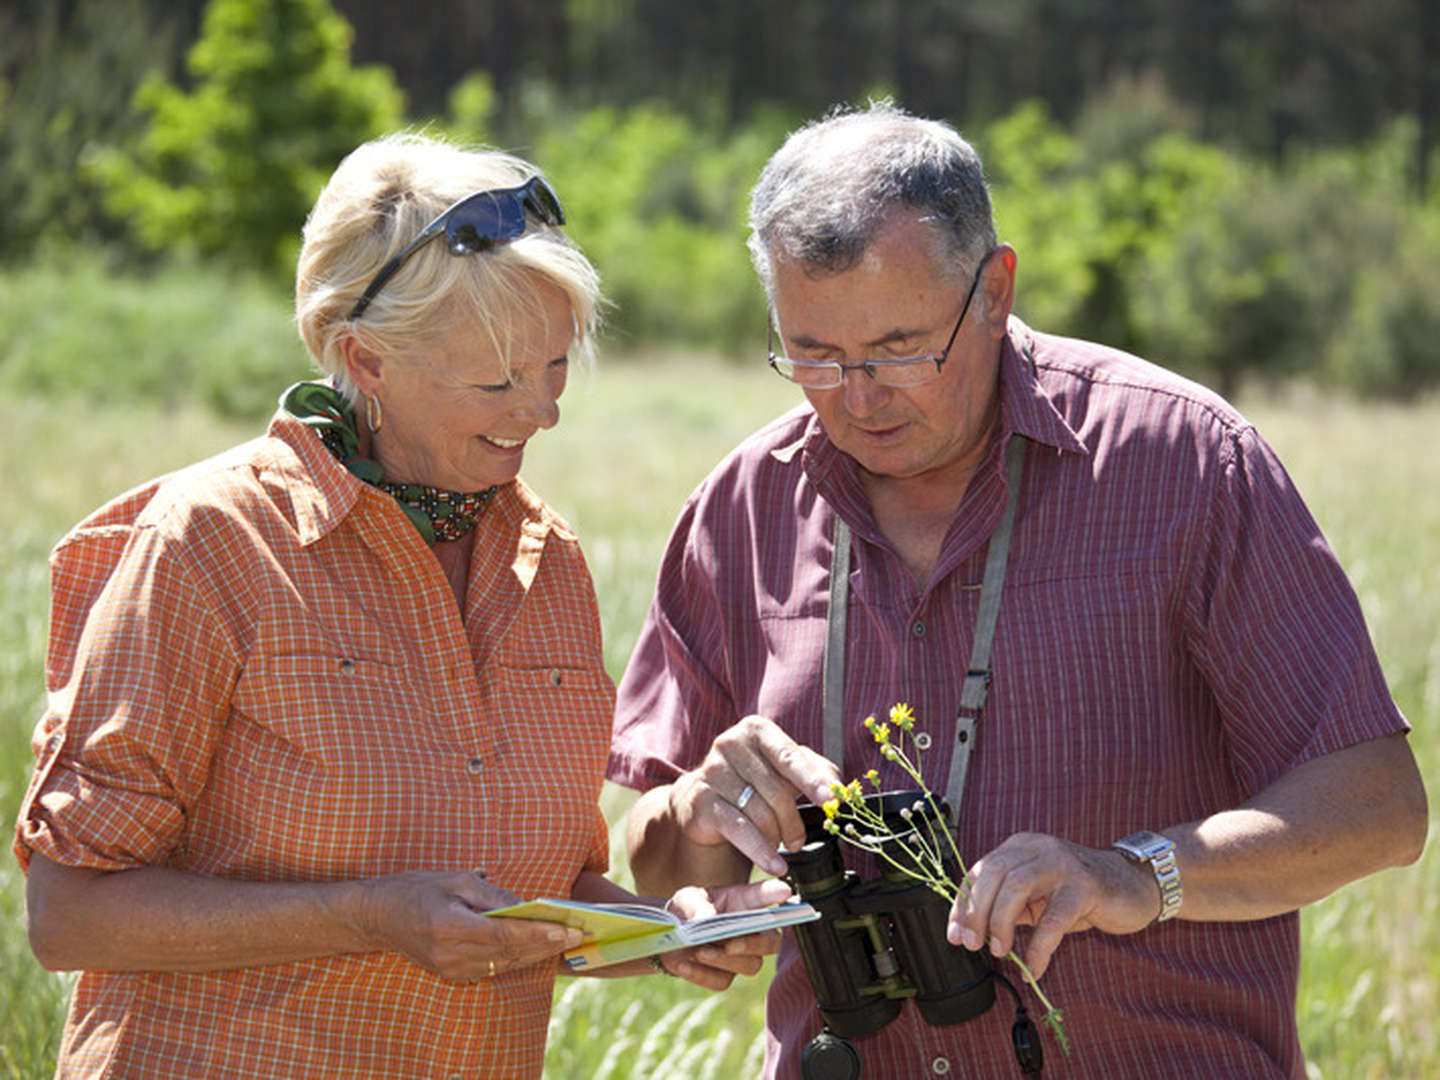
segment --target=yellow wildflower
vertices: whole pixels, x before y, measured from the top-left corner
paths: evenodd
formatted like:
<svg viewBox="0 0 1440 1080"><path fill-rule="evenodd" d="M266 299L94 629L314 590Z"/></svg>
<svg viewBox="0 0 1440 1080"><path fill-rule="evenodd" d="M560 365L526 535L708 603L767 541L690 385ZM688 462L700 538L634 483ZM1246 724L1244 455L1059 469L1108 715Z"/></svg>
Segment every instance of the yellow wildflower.
<svg viewBox="0 0 1440 1080"><path fill-rule="evenodd" d="M889 716L890 721L903 731L908 732L914 728L915 719L912 708L908 703L897 703L890 709Z"/></svg>

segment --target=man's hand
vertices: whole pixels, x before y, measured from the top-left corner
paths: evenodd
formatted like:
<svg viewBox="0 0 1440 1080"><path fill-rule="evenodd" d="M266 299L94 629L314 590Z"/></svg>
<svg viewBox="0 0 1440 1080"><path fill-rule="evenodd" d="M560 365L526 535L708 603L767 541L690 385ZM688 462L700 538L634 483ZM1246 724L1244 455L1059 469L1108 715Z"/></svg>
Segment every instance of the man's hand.
<svg viewBox="0 0 1440 1080"><path fill-rule="evenodd" d="M782 933L776 929L733 938L717 943L667 953L658 958L666 970L704 988L718 991L726 989L737 975L754 976L760 969L764 957L778 952ZM710 888L686 887L677 891L666 906L686 921L723 912L745 911L772 905L789 899L791 891L784 882L772 879L750 884Z"/></svg>
<svg viewBox="0 0 1440 1080"><path fill-rule="evenodd" d="M781 844L793 850L803 844L805 831L796 807L797 796L818 804L830 797L830 785L839 781L838 769L819 753L794 741L771 720L752 714L719 735L701 765L677 778L669 794L670 811L685 839L696 846L714 846L727 842L762 870L778 876L786 873L786 864L776 851Z"/></svg>
<svg viewBox="0 0 1440 1080"><path fill-rule="evenodd" d="M1014 834L971 866L968 894L960 897L952 909L946 936L952 943L976 950L987 944L993 955L1004 956L1013 948L1016 925L1035 926L1023 959L1037 979L1043 974L1065 934L1093 929L1117 935L1141 930L1153 921L1160 908L1159 887L1145 868L1134 865L1116 851L1086 848L1052 836L1030 833Z"/></svg>

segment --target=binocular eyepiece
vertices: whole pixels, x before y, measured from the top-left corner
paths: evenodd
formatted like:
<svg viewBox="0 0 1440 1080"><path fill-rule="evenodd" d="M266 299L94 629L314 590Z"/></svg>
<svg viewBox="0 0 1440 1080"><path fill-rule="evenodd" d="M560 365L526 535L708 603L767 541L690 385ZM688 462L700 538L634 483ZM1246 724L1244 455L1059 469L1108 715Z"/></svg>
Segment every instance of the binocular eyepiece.
<svg viewBox="0 0 1440 1080"><path fill-rule="evenodd" d="M888 831L869 839L872 846L882 847L899 867L880 857L878 876L866 881L846 865L840 839L825 830L825 815L821 807L806 804L798 808L806 828L806 842L798 851L782 853L788 865L787 879L798 896L821 912L820 919L793 928L825 1028L801 1053L801 1075L807 1080L842 1080L860 1076L860 1057L849 1040L874 1033L894 1021L910 998L930 1026L956 1025L982 1015L995 1003L997 977L987 953L950 945L945 935L950 905L943 897L900 868L912 861L903 843L918 828L926 829L926 838L944 836L949 828L943 807L938 820L924 791L905 791L865 795L866 805L884 818Z"/></svg>

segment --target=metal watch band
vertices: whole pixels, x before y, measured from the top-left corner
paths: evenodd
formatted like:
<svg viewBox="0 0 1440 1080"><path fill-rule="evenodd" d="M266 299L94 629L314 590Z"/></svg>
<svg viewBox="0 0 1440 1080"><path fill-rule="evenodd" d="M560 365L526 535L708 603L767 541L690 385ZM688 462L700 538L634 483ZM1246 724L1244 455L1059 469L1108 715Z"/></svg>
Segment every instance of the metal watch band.
<svg viewBox="0 0 1440 1080"><path fill-rule="evenodd" d="M1147 864L1153 873L1161 894L1161 907L1155 922L1165 921L1177 915L1183 900L1183 891L1179 869L1174 855L1175 843L1155 832L1143 831L1116 841L1111 845L1131 861Z"/></svg>

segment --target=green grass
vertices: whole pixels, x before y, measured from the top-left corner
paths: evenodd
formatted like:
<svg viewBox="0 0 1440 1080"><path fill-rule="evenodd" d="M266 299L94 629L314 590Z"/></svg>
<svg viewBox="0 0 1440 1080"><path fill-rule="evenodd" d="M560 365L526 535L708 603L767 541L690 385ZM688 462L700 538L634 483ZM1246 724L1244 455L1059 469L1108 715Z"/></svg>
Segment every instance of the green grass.
<svg viewBox="0 0 1440 1080"><path fill-rule="evenodd" d="M571 522L584 541L600 594L609 667L617 676L637 634L666 534L685 495L737 439L798 398L756 363L741 371L693 355L678 354L607 366L571 382L560 427L535 439L524 474ZM1413 742L1432 787L1440 769L1440 516L1440 460L1431 443L1440 425L1440 403L1388 408L1295 396L1249 401L1247 410L1277 446L1355 582L1396 697L1416 728ZM261 425L218 422L191 407L170 411L119 403L64 404L0 395L0 467L12 494L0 504L0 812L12 822L29 768L28 736L39 709L47 598L45 552L67 525L99 502L136 482L244 439ZM1315 1078L1440 1076L1440 1036L1432 1020L1440 1005L1440 861L1432 846L1418 867L1389 872L1348 887L1304 913L1305 953L1299 1007L1302 1038ZM739 1078L754 1076L766 973L716 997L674 980L563 980L558 988L546 1069L551 1080L687 1076ZM0 859L0 1077L49 1077L68 980L41 971L28 956L22 925L23 882L11 858ZM617 823L632 800L629 793L607 787L606 812ZM614 876L627 879L622 858Z"/></svg>

